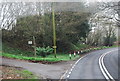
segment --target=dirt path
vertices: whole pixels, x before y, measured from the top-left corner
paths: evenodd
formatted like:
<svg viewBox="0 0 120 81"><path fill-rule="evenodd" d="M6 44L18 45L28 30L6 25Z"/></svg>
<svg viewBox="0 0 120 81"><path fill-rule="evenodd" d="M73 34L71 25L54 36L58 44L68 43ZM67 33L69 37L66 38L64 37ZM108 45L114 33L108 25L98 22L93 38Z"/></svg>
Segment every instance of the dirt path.
<svg viewBox="0 0 120 81"><path fill-rule="evenodd" d="M46 64L32 63L26 61L22 61L13 59L4 58L0 57L0 60L2 60L2 63L0 63L2 65L7 65L12 66L21 67L27 70L32 72L41 78L42 76L45 80L47 78L54 79L58 79L64 74L66 70L70 68L72 65L73 64L77 61L75 60L76 61L63 62L52 64Z"/></svg>

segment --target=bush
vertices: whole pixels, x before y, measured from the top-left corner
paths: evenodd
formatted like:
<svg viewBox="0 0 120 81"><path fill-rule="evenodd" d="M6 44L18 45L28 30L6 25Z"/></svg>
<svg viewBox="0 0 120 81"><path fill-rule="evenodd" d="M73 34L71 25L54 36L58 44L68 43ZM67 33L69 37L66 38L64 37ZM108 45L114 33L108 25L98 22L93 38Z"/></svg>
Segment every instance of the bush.
<svg viewBox="0 0 120 81"><path fill-rule="evenodd" d="M80 49L85 49L89 47L89 45L83 44L78 44L80 43L76 44L76 46Z"/></svg>
<svg viewBox="0 0 120 81"><path fill-rule="evenodd" d="M37 55L39 55L43 57L45 57L50 54L53 53L53 48L50 48L49 46L45 48L43 47L37 47L36 49Z"/></svg>

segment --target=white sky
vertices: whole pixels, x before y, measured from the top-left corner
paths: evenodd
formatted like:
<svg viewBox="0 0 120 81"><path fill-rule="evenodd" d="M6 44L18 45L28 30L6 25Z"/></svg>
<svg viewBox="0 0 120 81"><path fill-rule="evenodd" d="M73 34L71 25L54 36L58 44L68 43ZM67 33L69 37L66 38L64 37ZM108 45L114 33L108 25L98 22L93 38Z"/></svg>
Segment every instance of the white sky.
<svg viewBox="0 0 120 81"><path fill-rule="evenodd" d="M87 2L85 1L92 2L97 2L95 1L100 2L110 2L110 1L114 2L118 2L120 0L0 0L0 2L84 2L82 1Z"/></svg>

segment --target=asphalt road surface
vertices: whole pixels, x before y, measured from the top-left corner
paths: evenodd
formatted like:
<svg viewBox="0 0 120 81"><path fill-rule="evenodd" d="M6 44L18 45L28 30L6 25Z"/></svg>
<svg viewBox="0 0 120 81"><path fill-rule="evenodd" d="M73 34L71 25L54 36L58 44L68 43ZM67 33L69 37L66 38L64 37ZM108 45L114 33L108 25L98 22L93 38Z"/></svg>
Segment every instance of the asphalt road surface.
<svg viewBox="0 0 120 81"><path fill-rule="evenodd" d="M71 64L73 64L77 61L60 62L60 63L51 64L47 64L33 63L25 61L13 59L3 58L0 57L0 62L3 62L1 63L0 64L1 65L7 65L11 66L20 67L32 72L35 74L41 79L43 78L44 79L48 78L51 79L58 79L63 75L65 71L71 67Z"/></svg>
<svg viewBox="0 0 120 81"><path fill-rule="evenodd" d="M116 51L112 52L105 56L104 61L105 65L107 69L114 79L118 79L118 72L119 74L118 69L118 61L119 57L118 59L118 53L120 53L120 49L119 51Z"/></svg>
<svg viewBox="0 0 120 81"><path fill-rule="evenodd" d="M102 55L107 52L112 51L110 50L115 50L117 51L113 51L109 53L105 56L103 61L104 61L105 66L110 74L111 74L114 79L118 79L118 66L119 64L118 63L118 59L120 55L117 54L120 54L120 47L118 52L118 50L115 49L117 49L119 48L109 48L111 49L106 49L94 51L89 53L80 60L73 66L75 67L71 69L71 64L71 62L66 62L55 64L49 65L34 63L32 63L24 61L17 60L11 59L1 58L0 57L0 61L2 59L2 63L1 64L9 65L13 66L20 67L24 68L38 75L39 76L41 76L45 78L58 79L60 78L60 76L64 75L65 71L66 71L66 74L65 74L64 78L71 79L105 79L105 77L104 77L102 72L101 71L99 64L99 59L101 56ZM70 68L68 71L65 70L67 70L67 69ZM74 63L73 61L72 63Z"/></svg>
<svg viewBox="0 0 120 81"><path fill-rule="evenodd" d="M105 56L103 61L104 61L105 66L110 74L111 74L114 79L118 79L118 54L120 54L118 51L118 48L111 48L109 49L100 50L92 52L91 52L83 58L80 60L78 62L74 67L75 68L70 69L67 73L65 77L65 78L70 79L105 79L105 77L104 77L102 72L101 71L99 64L99 59L101 55L112 50L115 50L109 53Z"/></svg>

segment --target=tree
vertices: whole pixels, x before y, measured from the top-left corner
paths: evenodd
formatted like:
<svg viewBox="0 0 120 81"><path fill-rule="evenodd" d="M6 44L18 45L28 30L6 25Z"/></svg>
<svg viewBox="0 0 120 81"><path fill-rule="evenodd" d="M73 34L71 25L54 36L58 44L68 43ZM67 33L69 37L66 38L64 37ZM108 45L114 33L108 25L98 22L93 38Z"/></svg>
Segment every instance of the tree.
<svg viewBox="0 0 120 81"><path fill-rule="evenodd" d="M116 2L105 2L99 3L99 8L101 11L105 11L112 10L113 17L112 18L117 22L115 23L119 26L117 27L120 27L120 9L119 11L120 7L120 1Z"/></svg>
<svg viewBox="0 0 120 81"><path fill-rule="evenodd" d="M58 12L56 15L56 21L57 27L56 25L57 29L56 27L57 31L57 39L58 49L60 48L64 48L62 47L66 48L63 50L68 50L66 49L70 50L71 44L75 44L75 46L78 42L80 43L85 42L81 39L85 39L87 34L88 34L90 29L88 23L87 18L88 18L90 14L88 13L72 12L68 11L70 12Z"/></svg>
<svg viewBox="0 0 120 81"><path fill-rule="evenodd" d="M117 27L116 23L112 17L113 17L112 13L111 9L109 12L108 10L106 14L106 11L102 11L96 14L95 17L90 20L91 25L93 28L94 26L93 35L91 33L89 34L93 36L92 39L90 40L92 40L91 44L94 45L92 44L97 45L108 45L106 46L110 45L114 44L113 43L116 39L116 31L115 31ZM89 39L91 38L89 37L88 37Z"/></svg>
<svg viewBox="0 0 120 81"><path fill-rule="evenodd" d="M2 29L6 29L8 30L3 30L3 38L4 42L10 42L14 45L13 46L21 48L25 50L28 50L30 47L31 46L26 43L30 40L32 40L33 36L35 37L36 41L36 46L44 47L53 45L52 38L52 20L51 7L51 3L11 3L12 4L11 8L13 12L9 11L11 12L8 14L15 16L13 17L12 17L15 22L16 20L16 22L12 24L10 28L9 29L8 25L4 24L4 22L2 22L7 28L2 27ZM58 48L57 50L65 51L67 50L71 50L73 44L74 46L75 44L85 42L86 37L90 30L89 24L88 23L88 19L91 14L86 12L80 12L73 8L73 11L67 11L67 9L58 11L56 7L55 8L55 16L57 37L57 42ZM6 3L7 5L10 4L10 3ZM18 7L18 11L17 9ZM74 36L74 40L73 38ZM78 5L77 6L78 8ZM11 23L11 20L10 21Z"/></svg>

